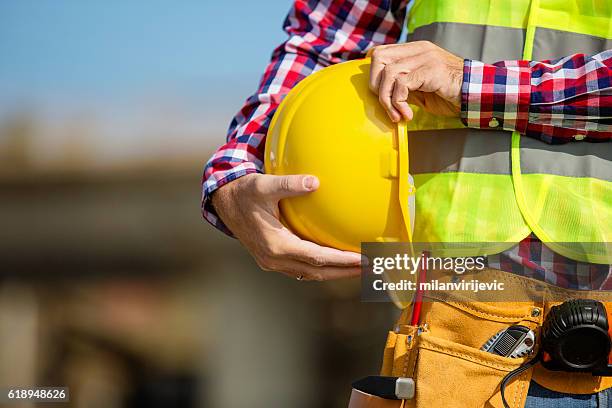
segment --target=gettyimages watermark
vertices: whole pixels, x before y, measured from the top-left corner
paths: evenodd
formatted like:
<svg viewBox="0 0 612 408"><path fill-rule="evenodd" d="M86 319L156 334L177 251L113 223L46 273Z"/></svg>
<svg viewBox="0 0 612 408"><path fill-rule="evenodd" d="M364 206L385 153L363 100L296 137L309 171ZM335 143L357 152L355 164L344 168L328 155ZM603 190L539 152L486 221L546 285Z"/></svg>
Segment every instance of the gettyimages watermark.
<svg viewBox="0 0 612 408"><path fill-rule="evenodd" d="M454 299L462 301L508 301L565 300L568 295L566 289L578 289L581 297L587 298L591 295L612 299L611 285L606 286L606 280L610 279L611 269L609 264L598 265L556 257L564 263L557 265L545 258L533 263L515 243L362 243L362 252L365 260L362 264L362 300L375 302L388 301L410 302L418 291L432 301ZM568 282L576 281L577 285L561 288L555 284L555 272L565 273ZM589 285L580 284L587 272ZM601 251L610 250L612 255L612 246L596 248ZM568 248L575 250L578 243L569 243Z"/></svg>
<svg viewBox="0 0 612 408"><path fill-rule="evenodd" d="M412 255L405 253L392 256L376 256L371 261L371 271L373 275L378 275L378 279L374 278L372 285L374 291L433 291L468 291L472 292L487 291L497 291L504 290L504 282L495 281L491 282L481 282L477 279L455 279L447 282L436 279L428 279L422 280L414 279L420 270L425 271L441 271L450 272L461 275L468 271L483 271L486 267L487 258L483 256L469 257L450 257L432 256L425 250L423 253ZM386 280L385 277L392 273L396 273L400 278L399 280ZM400 277L406 274L406 278Z"/></svg>
<svg viewBox="0 0 612 408"><path fill-rule="evenodd" d="M391 270L404 271L414 274L420 269L438 269L452 271L461 274L469 270L483 270L486 266L486 257L482 256L470 257L449 257L431 256L427 250L420 253L413 254L403 253L401 254L397 253L393 256L377 256L372 259L372 269L373 273L378 274Z"/></svg>

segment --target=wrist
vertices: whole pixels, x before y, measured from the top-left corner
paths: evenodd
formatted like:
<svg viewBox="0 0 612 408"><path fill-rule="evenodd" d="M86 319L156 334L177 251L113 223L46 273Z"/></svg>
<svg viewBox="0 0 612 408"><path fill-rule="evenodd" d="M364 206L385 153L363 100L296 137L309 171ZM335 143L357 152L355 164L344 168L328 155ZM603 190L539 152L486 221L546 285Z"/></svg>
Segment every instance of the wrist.
<svg viewBox="0 0 612 408"><path fill-rule="evenodd" d="M212 207L217 214L221 217L222 215L221 213L225 206L224 204L231 200L231 192L234 188L234 184L237 180L232 181L228 182L221 186L211 194L210 201Z"/></svg>
<svg viewBox="0 0 612 408"><path fill-rule="evenodd" d="M462 95L463 73L464 67L463 60L459 59L458 63L451 68L449 75L451 80L452 92L453 97L450 101L456 109L458 115L460 115L462 103Z"/></svg>
<svg viewBox="0 0 612 408"><path fill-rule="evenodd" d="M252 174L247 174L233 180L227 182L211 193L210 200L212 206L219 215L219 209L223 210L228 204L234 202L237 198L237 190L244 190L242 186L250 182L251 178L259 174L257 173L250 173Z"/></svg>

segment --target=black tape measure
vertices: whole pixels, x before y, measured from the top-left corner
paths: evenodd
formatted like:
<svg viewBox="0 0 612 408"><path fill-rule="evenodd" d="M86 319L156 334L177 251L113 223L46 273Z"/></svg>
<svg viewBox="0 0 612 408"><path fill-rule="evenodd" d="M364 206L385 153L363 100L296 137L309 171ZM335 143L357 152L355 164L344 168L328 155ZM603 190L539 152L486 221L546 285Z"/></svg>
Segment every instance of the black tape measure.
<svg viewBox="0 0 612 408"><path fill-rule="evenodd" d="M609 323L605 306L599 301L584 299L577 299L567 301L560 305L552 307L546 318L542 327L542 365L549 370L576 372L591 372L597 375L612 375L612 374L602 374L609 371L608 362L612 344L609 332Z"/></svg>
<svg viewBox="0 0 612 408"><path fill-rule="evenodd" d="M520 367L506 375L500 385L501 396L504 407L509 408L505 395L505 389L508 383L514 378L539 362L547 369L556 371L577 372L588 372L598 376L612 376L612 365L609 364L612 345L609 329L608 314L604 304L596 300L582 299L572 299L552 308L544 320L541 332L541 347L538 355Z"/></svg>

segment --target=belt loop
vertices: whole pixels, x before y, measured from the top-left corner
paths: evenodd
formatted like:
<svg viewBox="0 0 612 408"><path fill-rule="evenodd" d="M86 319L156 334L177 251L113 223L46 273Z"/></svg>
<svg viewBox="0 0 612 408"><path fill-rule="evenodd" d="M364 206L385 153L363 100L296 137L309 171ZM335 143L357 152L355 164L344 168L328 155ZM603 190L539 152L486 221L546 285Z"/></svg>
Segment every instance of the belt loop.
<svg viewBox="0 0 612 408"><path fill-rule="evenodd" d="M597 393L598 407L608 407L611 405L609 405L612 401L612 388L608 388Z"/></svg>

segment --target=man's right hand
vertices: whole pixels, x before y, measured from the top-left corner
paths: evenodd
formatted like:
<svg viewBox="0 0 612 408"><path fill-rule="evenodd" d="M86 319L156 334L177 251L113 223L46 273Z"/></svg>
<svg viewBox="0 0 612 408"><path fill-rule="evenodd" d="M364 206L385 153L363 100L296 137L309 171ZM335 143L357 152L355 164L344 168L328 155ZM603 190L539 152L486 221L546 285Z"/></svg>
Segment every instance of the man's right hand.
<svg viewBox="0 0 612 408"><path fill-rule="evenodd" d="M212 203L219 216L234 235L248 250L263 270L280 272L299 279L310 280L331 280L359 276L361 258L360 254L321 246L299 238L279 222L279 201L284 198L302 195L315 191L319 185L317 177L306 175L297 175L279 176L260 174L249 174L220 187L212 196Z"/></svg>

